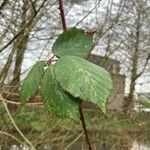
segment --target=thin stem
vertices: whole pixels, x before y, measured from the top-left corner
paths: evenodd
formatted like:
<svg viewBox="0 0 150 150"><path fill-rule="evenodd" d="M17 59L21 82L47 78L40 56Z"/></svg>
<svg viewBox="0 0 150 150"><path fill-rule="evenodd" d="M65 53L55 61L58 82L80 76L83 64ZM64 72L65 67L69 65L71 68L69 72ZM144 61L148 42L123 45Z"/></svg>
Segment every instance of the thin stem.
<svg viewBox="0 0 150 150"><path fill-rule="evenodd" d="M82 123L82 125L86 139L89 149L89 150L93 150L92 149L89 139L87 132L86 126L83 113L82 110L82 102L79 106L80 119ZM64 11L63 0L59 0L59 7L61 19L64 32L65 31L67 30L67 29L65 17Z"/></svg>
<svg viewBox="0 0 150 150"><path fill-rule="evenodd" d="M70 143L64 148L64 150L68 150L68 148L72 146L83 134L83 132L81 133Z"/></svg>
<svg viewBox="0 0 150 150"><path fill-rule="evenodd" d="M14 136L13 135L6 132L0 131L0 134L8 136L17 141L18 143L23 144L24 144L24 143Z"/></svg>
<svg viewBox="0 0 150 150"><path fill-rule="evenodd" d="M54 54L47 62L48 66L49 64L50 66L53 61L53 59L55 56Z"/></svg>
<svg viewBox="0 0 150 150"><path fill-rule="evenodd" d="M20 130L16 124L8 109L7 105L4 98L3 99L2 95L0 95L0 99L1 99L5 109L11 121L15 128L24 140L30 145L31 149L31 150L35 150L34 146L32 144L24 135Z"/></svg>
<svg viewBox="0 0 150 150"><path fill-rule="evenodd" d="M63 0L59 0L59 7L61 19L63 28L64 31L68 30L67 29L66 22L64 12Z"/></svg>
<svg viewBox="0 0 150 150"><path fill-rule="evenodd" d="M84 132L87 144L89 148L89 150L93 150L92 149L88 135L87 131L84 117L82 109L82 102L79 106L80 119L82 123L82 125Z"/></svg>

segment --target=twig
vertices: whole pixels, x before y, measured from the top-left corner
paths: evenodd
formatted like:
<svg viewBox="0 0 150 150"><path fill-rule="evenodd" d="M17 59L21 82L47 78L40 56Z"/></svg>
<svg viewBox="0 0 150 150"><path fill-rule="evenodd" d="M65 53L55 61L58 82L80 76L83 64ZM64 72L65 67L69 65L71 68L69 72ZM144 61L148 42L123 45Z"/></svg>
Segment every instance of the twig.
<svg viewBox="0 0 150 150"><path fill-rule="evenodd" d="M92 149L89 139L87 132L85 121L82 109L82 102L79 107L80 119L82 123L82 125L84 132L87 144L88 144L89 150L93 150Z"/></svg>
<svg viewBox="0 0 150 150"><path fill-rule="evenodd" d="M64 12L63 0L59 0L59 7L61 19L63 28L64 31L68 30L67 29L66 22Z"/></svg>
<svg viewBox="0 0 150 150"><path fill-rule="evenodd" d="M16 124L9 111L4 99L1 94L0 97L1 101L2 100L4 107L12 123L18 132L25 141L30 145L31 149L32 150L36 150L32 144L24 135L20 130Z"/></svg>
<svg viewBox="0 0 150 150"><path fill-rule="evenodd" d="M39 105L43 105L43 103L41 102L32 102L34 103L28 102L30 103L26 103L24 104L28 106ZM4 103L7 103L15 105L21 105L21 103L20 102L16 102L7 100L3 100L6 102ZM1 98L0 101L0 102L3 101Z"/></svg>
<svg viewBox="0 0 150 150"><path fill-rule="evenodd" d="M96 5L83 17L79 22L77 22L75 26L79 25L82 21L83 23L83 20L87 18L97 7L101 1L98 1Z"/></svg>
<svg viewBox="0 0 150 150"><path fill-rule="evenodd" d="M84 133L80 133L75 139L64 148L64 150L68 150L68 148L72 146L83 134Z"/></svg>
<svg viewBox="0 0 150 150"><path fill-rule="evenodd" d="M1 11L5 6L8 2L8 0L4 0L0 6L0 13L1 15Z"/></svg>
<svg viewBox="0 0 150 150"><path fill-rule="evenodd" d="M37 13L35 6L33 1L32 3L32 0L29 0L29 1L34 12L34 14L38 14Z"/></svg>
<svg viewBox="0 0 150 150"><path fill-rule="evenodd" d="M145 62L144 66L141 72L138 74L137 75L135 78L135 80L141 76L144 72L150 59L150 54L148 54L148 55Z"/></svg>
<svg viewBox="0 0 150 150"><path fill-rule="evenodd" d="M47 0L44 0L42 4L41 4L37 10L38 13L37 13L31 17L31 19L19 30L21 31L17 31L19 32L15 35L14 36L9 42L0 49L0 53L1 52L14 42L20 35L24 29L26 29L33 21L40 11L44 5L46 1Z"/></svg>
<svg viewBox="0 0 150 150"><path fill-rule="evenodd" d="M55 56L54 54L47 62L48 66L49 64L50 66L53 61L53 59Z"/></svg>
<svg viewBox="0 0 150 150"><path fill-rule="evenodd" d="M8 136L15 140L19 143L21 144L25 144L24 143L14 136L6 132L0 131L0 134Z"/></svg>

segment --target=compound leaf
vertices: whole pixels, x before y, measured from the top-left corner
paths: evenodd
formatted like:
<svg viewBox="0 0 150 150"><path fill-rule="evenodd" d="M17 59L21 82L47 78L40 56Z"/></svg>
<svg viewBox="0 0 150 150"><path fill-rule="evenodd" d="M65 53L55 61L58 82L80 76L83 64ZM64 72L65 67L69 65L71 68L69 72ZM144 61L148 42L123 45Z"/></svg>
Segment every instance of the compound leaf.
<svg viewBox="0 0 150 150"><path fill-rule="evenodd" d="M65 56L61 58L60 58L55 65L54 70L56 77L57 80L63 88L63 89L67 91L75 97L79 97L82 100L89 101L93 103L98 105L103 112L105 112L105 107L106 101L112 87L112 81L110 75L106 70L101 67L91 63L81 58L74 56Z"/></svg>

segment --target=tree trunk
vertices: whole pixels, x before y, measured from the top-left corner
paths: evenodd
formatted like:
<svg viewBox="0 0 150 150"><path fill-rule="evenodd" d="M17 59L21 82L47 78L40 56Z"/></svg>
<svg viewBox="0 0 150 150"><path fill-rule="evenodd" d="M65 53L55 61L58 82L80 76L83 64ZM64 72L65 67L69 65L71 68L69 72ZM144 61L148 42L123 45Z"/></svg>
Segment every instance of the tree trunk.
<svg viewBox="0 0 150 150"><path fill-rule="evenodd" d="M125 104L124 109L125 114L130 115L131 115L132 112L134 107L134 96L135 88L137 77L138 66L139 54L139 46L140 30L140 13L138 13L137 23L136 30L136 35L135 33L136 38L135 36L136 39L134 47L134 51L132 59L132 65L131 76L131 80L129 92L128 96L125 100Z"/></svg>
<svg viewBox="0 0 150 150"><path fill-rule="evenodd" d="M10 84L14 86L18 89L20 82L21 69L24 56L25 52L26 51L29 38L30 33L32 29L37 21L34 20L25 28L24 29L20 35L17 41L16 42L17 47L16 52L15 65L13 73L13 78ZM28 8L30 5L28 1L29 0L24 0L23 10L22 17L22 29L24 25L28 22L27 18L32 18L35 16L35 9L34 11L31 7L30 10L30 17L28 16L27 12Z"/></svg>

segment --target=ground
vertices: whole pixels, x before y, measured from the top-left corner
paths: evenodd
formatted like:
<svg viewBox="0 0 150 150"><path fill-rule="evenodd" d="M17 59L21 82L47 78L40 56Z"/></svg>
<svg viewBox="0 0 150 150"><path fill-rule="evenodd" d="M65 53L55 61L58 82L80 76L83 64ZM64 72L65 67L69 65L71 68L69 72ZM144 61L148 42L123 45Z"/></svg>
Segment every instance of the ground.
<svg viewBox="0 0 150 150"><path fill-rule="evenodd" d="M138 113L131 117L127 117L120 113L109 113L106 115L102 114L99 110L85 109L84 111L88 132L93 146L97 147L97 143L101 146L111 147L113 143L117 143L114 146L116 150L123 146L127 149L126 146L130 147L134 141L140 141L144 143L150 143L150 113L142 112ZM63 149L69 145L74 145L74 148L77 141L83 141L77 144L80 147L87 144L85 144L81 123L77 123L72 120L64 119L57 118L53 113L48 112L42 107L35 108L29 107L24 107L19 110L17 114L14 118L16 123L25 136L36 146L43 145L41 144L49 143L57 147L61 147ZM11 134L23 141L17 133L15 129L11 123L9 118L5 112L1 105L1 113L0 126L1 130ZM1 143L7 139L7 143L14 143L19 144L10 138L0 134Z"/></svg>

